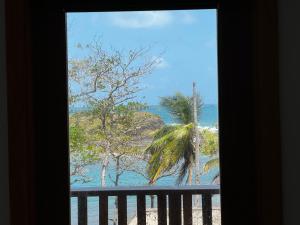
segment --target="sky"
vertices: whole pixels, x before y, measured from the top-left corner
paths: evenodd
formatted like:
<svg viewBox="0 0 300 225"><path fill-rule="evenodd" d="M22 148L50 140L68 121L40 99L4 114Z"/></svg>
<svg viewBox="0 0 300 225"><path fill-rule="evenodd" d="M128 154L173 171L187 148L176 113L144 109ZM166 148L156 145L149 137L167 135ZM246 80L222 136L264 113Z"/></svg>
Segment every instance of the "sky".
<svg viewBox="0 0 300 225"><path fill-rule="evenodd" d="M67 13L68 31L68 57L74 59L84 57L82 50L76 47L79 44L84 45L100 39L101 43L104 48L110 49L111 47L118 50L127 51L131 49L137 49L141 47L151 47L149 54L153 57L159 57L160 62L155 68L153 72L141 80L143 90L138 93L138 98L141 99L149 105L159 105L160 97L173 95L177 92L181 92L185 95L192 95L192 82L196 81L197 89L205 104L217 104L218 100L217 83L217 37L216 10L179 10L175 11L112 12L82 13Z"/></svg>

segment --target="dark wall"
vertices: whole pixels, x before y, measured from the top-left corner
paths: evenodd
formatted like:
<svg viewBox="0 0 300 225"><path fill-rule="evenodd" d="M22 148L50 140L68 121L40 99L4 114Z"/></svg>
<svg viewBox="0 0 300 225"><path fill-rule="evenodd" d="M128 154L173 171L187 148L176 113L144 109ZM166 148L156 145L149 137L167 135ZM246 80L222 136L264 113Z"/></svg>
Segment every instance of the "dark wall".
<svg viewBox="0 0 300 225"><path fill-rule="evenodd" d="M284 225L299 225L300 223L299 211L300 207L300 12L300 1L294 0L279 0L279 29L280 69L280 89L281 113L282 147L283 181L283 201Z"/></svg>
<svg viewBox="0 0 300 225"><path fill-rule="evenodd" d="M9 225L9 208L8 195L9 197L8 190L8 166L7 145L7 134L6 105L6 91L5 68L5 56L4 33L4 0L0 0L0 225Z"/></svg>
<svg viewBox="0 0 300 225"><path fill-rule="evenodd" d="M300 196L300 103L300 12L300 1L292 0L278 0L279 4L279 33L280 65L280 77L281 117L282 143L283 185L284 225L296 225L300 224L299 212ZM5 70L4 66L5 62L4 51L4 0L0 0L0 225L9 225L9 221L8 181L7 138L6 109L6 93Z"/></svg>

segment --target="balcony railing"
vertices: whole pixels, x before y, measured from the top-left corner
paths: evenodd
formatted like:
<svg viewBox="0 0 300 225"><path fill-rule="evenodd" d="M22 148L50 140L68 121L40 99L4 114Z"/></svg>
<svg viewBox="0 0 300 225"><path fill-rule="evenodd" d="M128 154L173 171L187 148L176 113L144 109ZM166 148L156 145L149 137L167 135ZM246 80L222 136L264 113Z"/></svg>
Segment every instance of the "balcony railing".
<svg viewBox="0 0 300 225"><path fill-rule="evenodd" d="M118 225L127 225L127 196L136 196L137 214L137 225L146 225L146 196L157 196L157 217L158 225L181 225L182 223L185 225L193 225L193 195L201 196L202 207L201 208L203 225L212 225L212 196L221 193L218 185L195 185L191 186L163 187L156 186L136 187L113 187L97 189L98 188L88 188L72 189L71 193L71 197L78 197L78 225L88 225L88 209L87 205L88 201L88 197L99 197L99 225L108 225L108 197L113 196L117 196L118 220Z"/></svg>

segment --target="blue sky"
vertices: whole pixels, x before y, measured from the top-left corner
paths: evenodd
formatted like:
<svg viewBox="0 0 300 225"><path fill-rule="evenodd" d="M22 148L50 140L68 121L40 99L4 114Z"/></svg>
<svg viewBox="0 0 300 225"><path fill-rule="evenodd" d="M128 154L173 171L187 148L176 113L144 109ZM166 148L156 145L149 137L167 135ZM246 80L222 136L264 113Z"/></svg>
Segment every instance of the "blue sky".
<svg viewBox="0 0 300 225"><path fill-rule="evenodd" d="M142 80L142 85L144 88L139 94L139 98L144 97L144 101L151 105L157 105L159 102L159 97L172 95L179 91L186 95L192 95L192 82L195 81L199 92L205 104L217 104L217 51L216 14L216 10L185 10L183 11L156 11L134 12L115 12L93 13L69 13L67 18L68 20L68 54L70 58L79 58L83 56L81 50L76 47L79 43L84 45L91 42L96 39L100 39L104 47L122 50L136 49L140 47L152 46L150 53L154 57L161 56L161 62L152 73Z"/></svg>

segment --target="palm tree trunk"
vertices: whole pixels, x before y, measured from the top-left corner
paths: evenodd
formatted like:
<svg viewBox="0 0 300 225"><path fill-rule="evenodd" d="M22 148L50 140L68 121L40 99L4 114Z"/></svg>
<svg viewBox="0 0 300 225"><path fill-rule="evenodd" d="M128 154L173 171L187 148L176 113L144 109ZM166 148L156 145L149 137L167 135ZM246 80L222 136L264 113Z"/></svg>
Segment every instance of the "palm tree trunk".
<svg viewBox="0 0 300 225"><path fill-rule="evenodd" d="M196 85L194 81L193 83L193 114L194 132L194 141L195 159L195 184L200 184L200 148L199 150L200 143L200 139L199 135L198 124L197 99Z"/></svg>
<svg viewBox="0 0 300 225"><path fill-rule="evenodd" d="M193 84L193 114L194 132L194 142L195 160L195 184L199 185L200 183L200 174L201 176L200 169L200 139L198 125L198 114L197 110L198 108L197 104L198 100L197 98L196 85L194 81ZM200 196L198 195L196 195L194 199L195 203L194 201L196 207L200 207Z"/></svg>
<svg viewBox="0 0 300 225"><path fill-rule="evenodd" d="M193 169L191 166L188 170L187 184L188 183L190 185L192 185L193 177Z"/></svg>
<svg viewBox="0 0 300 225"><path fill-rule="evenodd" d="M155 195L150 195L150 207L153 208L154 208L154 203Z"/></svg>

